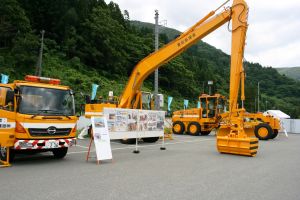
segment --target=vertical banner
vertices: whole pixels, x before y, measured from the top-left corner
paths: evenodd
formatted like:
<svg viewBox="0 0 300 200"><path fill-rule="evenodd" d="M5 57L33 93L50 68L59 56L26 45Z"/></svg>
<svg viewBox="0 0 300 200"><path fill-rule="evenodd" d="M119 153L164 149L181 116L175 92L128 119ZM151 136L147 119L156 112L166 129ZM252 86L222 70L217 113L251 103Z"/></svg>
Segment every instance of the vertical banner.
<svg viewBox="0 0 300 200"><path fill-rule="evenodd" d="M93 131L94 142L96 150L97 160L103 160L112 159L112 152L110 143L110 139L107 122L106 118L102 116L98 117L93 117L91 118Z"/></svg>
<svg viewBox="0 0 300 200"><path fill-rule="evenodd" d="M184 99L184 109L187 109L188 107L189 100Z"/></svg>
<svg viewBox="0 0 300 200"><path fill-rule="evenodd" d="M197 103L197 108L200 108L201 105L199 100Z"/></svg>
<svg viewBox="0 0 300 200"><path fill-rule="evenodd" d="M92 91L91 100L94 100L96 96L97 90L99 86L100 85L94 84L92 84Z"/></svg>
<svg viewBox="0 0 300 200"><path fill-rule="evenodd" d="M168 96L168 111L171 111L171 108L170 108L173 98L174 97Z"/></svg>
<svg viewBox="0 0 300 200"><path fill-rule="evenodd" d="M7 84L9 79L9 76L4 74L1 74L1 83L3 84Z"/></svg>

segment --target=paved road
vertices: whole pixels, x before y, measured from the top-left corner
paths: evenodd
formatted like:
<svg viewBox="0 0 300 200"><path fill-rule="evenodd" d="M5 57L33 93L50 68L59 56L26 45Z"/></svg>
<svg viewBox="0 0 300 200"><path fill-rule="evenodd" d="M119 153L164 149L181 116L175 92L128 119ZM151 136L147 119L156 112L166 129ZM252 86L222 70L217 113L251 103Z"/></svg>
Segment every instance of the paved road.
<svg viewBox="0 0 300 200"><path fill-rule="evenodd" d="M11 168L0 169L0 200L7 200L36 200L70 199L75 200L90 199L164 199L207 199L254 200L258 199L271 200L281 199L300 200L300 134L290 134L288 139L281 135L273 141L260 141L259 154L254 158L216 153L214 136L202 137L178 136L172 141L168 141L167 151L160 151L158 146L141 144L141 154L132 154L132 147L113 143L113 149L114 163L107 162L98 166L93 161L86 163L84 158L88 140L80 141L80 146L72 148L68 156L63 160L54 160L48 153L29 157L19 157Z"/></svg>

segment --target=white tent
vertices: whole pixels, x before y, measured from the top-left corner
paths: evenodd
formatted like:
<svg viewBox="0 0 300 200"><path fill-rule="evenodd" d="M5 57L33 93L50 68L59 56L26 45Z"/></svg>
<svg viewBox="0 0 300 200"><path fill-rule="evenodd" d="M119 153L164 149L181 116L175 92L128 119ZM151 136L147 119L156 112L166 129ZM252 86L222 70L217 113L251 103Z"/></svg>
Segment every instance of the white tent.
<svg viewBox="0 0 300 200"><path fill-rule="evenodd" d="M289 119L290 117L290 116L286 114L279 110L269 110L263 113L265 115L270 115L276 118L280 119L281 129L281 131L283 131L287 137L288 137L286 129L286 125L283 121L283 119Z"/></svg>
<svg viewBox="0 0 300 200"><path fill-rule="evenodd" d="M265 112L264 111L264 115L270 115L277 118L282 119L286 119L290 118L290 116L286 114L279 110L269 110Z"/></svg>

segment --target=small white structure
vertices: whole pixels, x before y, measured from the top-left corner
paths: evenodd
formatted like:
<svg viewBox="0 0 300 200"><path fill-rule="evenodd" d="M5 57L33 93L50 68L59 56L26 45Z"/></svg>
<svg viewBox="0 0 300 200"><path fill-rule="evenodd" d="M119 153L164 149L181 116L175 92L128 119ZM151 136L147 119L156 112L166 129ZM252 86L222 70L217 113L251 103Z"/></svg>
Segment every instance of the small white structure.
<svg viewBox="0 0 300 200"><path fill-rule="evenodd" d="M286 128L287 132L292 133L296 133L300 134L300 119L284 119L282 120L285 128Z"/></svg>
<svg viewBox="0 0 300 200"><path fill-rule="evenodd" d="M269 110L265 112L264 113L264 114L268 114L274 117L281 119L289 119L290 117L290 116L286 114L279 110Z"/></svg>
<svg viewBox="0 0 300 200"><path fill-rule="evenodd" d="M287 132L290 132L288 131L287 131L286 127L287 127L283 120L285 119L289 119L290 117L290 116L286 114L279 110L269 110L265 112L264 111L264 115L270 115L274 117L279 119L280 121L281 130L280 131L284 132L287 138L288 136Z"/></svg>

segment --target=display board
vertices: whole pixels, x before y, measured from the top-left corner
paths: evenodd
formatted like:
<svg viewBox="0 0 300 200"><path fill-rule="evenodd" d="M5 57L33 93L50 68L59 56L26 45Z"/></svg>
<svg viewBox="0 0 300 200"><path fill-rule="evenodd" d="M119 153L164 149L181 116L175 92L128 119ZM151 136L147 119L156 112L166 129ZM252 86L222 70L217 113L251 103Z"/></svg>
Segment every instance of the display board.
<svg viewBox="0 0 300 200"><path fill-rule="evenodd" d="M110 142L110 138L108 129L107 122L106 118L102 116L96 117L91 117L91 119L93 131L94 142L96 150L97 160L103 160L112 159L112 154Z"/></svg>
<svg viewBox="0 0 300 200"><path fill-rule="evenodd" d="M164 128L165 112L163 111L142 110L136 109L131 109L109 108L104 108L104 116L106 117L108 125L108 129L110 134L110 138L113 139L136 138L149 137L158 137L164 135Z"/></svg>

